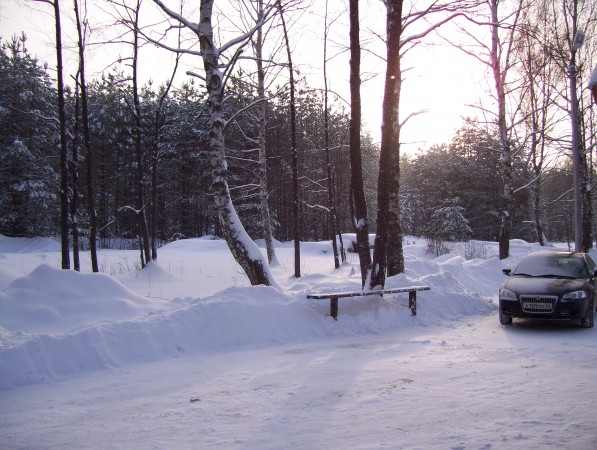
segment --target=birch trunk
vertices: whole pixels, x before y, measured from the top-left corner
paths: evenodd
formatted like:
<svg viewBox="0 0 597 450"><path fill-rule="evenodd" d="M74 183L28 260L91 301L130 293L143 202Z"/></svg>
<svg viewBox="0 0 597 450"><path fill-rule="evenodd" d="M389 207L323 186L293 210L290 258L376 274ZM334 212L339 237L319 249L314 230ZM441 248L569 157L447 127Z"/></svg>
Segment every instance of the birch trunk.
<svg viewBox="0 0 597 450"><path fill-rule="evenodd" d="M233 256L248 276L251 285L272 285L272 278L266 262L257 246L248 236L237 215L231 200L227 182L227 166L225 157L224 130L225 121L222 110L222 102L224 95L223 75L219 68L219 51L214 44L212 23L211 23L213 0L202 0L200 8L199 38L206 79L206 85L208 93L208 103L210 114L210 148L211 156L210 160L212 176L212 186L215 203L223 235Z"/></svg>

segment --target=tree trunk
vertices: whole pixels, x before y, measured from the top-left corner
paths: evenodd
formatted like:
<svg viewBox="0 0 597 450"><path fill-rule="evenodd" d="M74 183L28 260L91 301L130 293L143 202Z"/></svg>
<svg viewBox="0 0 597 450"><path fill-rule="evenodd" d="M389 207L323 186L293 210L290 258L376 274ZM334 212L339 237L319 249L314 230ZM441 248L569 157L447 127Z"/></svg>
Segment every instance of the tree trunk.
<svg viewBox="0 0 597 450"><path fill-rule="evenodd" d="M287 53L289 72L290 94L290 113L292 160L293 182L293 229L294 249L295 259L294 257L295 277L299 279L301 275L300 266L300 239L299 216L299 200L298 165L298 153L296 139L296 118L295 91L292 60L286 24L284 18L282 4L278 0L278 7L282 23L286 49Z"/></svg>
<svg viewBox="0 0 597 450"><path fill-rule="evenodd" d="M512 223L513 191L512 157L506 122L505 77L507 67L502 70L500 60L500 51L501 47L499 37L498 0L491 0L491 49L490 53L491 65L496 91L498 106L498 129L501 151L501 156L500 158L503 182L503 204L501 224L499 236L499 259L506 259L509 255L509 247Z"/></svg>
<svg viewBox="0 0 597 450"><path fill-rule="evenodd" d="M403 235L400 220L400 200L399 196L400 182L400 169L399 165L400 147L399 140L396 149L395 156L395 160L393 163L396 171L392 185L392 190L390 194L389 220L388 231L387 276L393 276L405 272L403 248Z"/></svg>
<svg viewBox="0 0 597 450"><path fill-rule="evenodd" d="M152 260L157 260L157 254L158 242L157 233L158 211L158 176L160 156L160 139L162 123L162 116L164 104L173 84L179 65L181 55L177 53L172 74L163 92L160 96L156 110L154 121L153 134L154 132L151 154L151 193L150 197L151 201L150 216L150 228L151 256ZM181 37L181 33L179 29L178 39L180 44Z"/></svg>
<svg viewBox="0 0 597 450"><path fill-rule="evenodd" d="M329 140L328 105L328 91L327 68L327 33L328 29L327 18L327 8L328 4L326 0L325 11L324 36L323 68L324 84L324 140L328 195L328 199L330 215L329 220L331 225L332 244L334 259L334 264L336 269L340 267L340 261L338 253L338 248L336 235L337 231L337 225L334 190L334 185L332 175L332 171L330 159Z"/></svg>
<svg viewBox="0 0 597 450"><path fill-rule="evenodd" d="M369 226L366 201L363 187L362 160L360 135L361 131L360 60L359 15L358 0L350 0L350 87L351 107L350 128L349 132L350 140L351 184L351 211L353 208L353 221L357 240L356 245L360 263L362 287L366 284L371 268L371 257L369 241Z"/></svg>
<svg viewBox="0 0 597 450"><path fill-rule="evenodd" d="M89 240L91 264L93 272L99 272L97 253L97 213L95 207L95 194L93 184L93 155L89 122L87 90L85 75L84 40L84 35L79 14L79 8L77 0L74 0L74 5L78 38L79 66L79 71L81 95L84 142L86 153L86 172L87 178L86 182L87 190L87 211L89 215L90 227Z"/></svg>
<svg viewBox="0 0 597 450"><path fill-rule="evenodd" d="M387 16L386 21L387 67L385 81L382 115L382 128L378 188L377 232L375 240L370 285L371 290L385 287L385 282L389 253L389 237L399 233L399 214L397 203L399 147L399 133L398 110L401 81L400 60L400 40L402 29L402 0L386 1Z"/></svg>
<svg viewBox="0 0 597 450"><path fill-rule="evenodd" d="M540 184L541 180L539 177L533 184L532 188L533 212L533 217L537 238L540 246L545 246L546 244L544 237L544 233L541 222L540 213Z"/></svg>
<svg viewBox="0 0 597 450"><path fill-rule="evenodd" d="M137 0L136 7L134 11L133 49L132 68L133 98L135 134L134 133L135 145L135 151L137 167L137 178L136 182L137 190L137 199L135 208L137 216L140 234L141 254L141 263L143 267L150 259L149 232L145 205L144 182L145 181L142 138L141 121L141 112L139 96L138 79L138 62L139 44L138 40L139 34L138 24L139 18L141 0Z"/></svg>
<svg viewBox="0 0 597 450"><path fill-rule="evenodd" d="M592 247L592 231L593 211L591 191L588 186L591 186L591 181L589 178L589 173L586 153L581 149L582 154L581 159L581 176L582 180L581 187L582 209L582 252L588 252Z"/></svg>
<svg viewBox="0 0 597 450"><path fill-rule="evenodd" d="M544 138L545 132L545 124L546 112L544 107L540 109L539 103L534 81L531 72L529 74L529 96L531 99L531 138L530 149L533 172L535 179L531 186L531 191L533 218L538 241L541 247L546 245L544 237L544 233L541 222L541 188L543 159L545 142ZM542 121L542 127L539 126L539 114L541 115ZM532 61L529 55L529 68L532 68ZM543 137L539 143L539 136Z"/></svg>
<svg viewBox="0 0 597 450"><path fill-rule="evenodd" d="M257 39L255 45L255 50L257 67L258 87L258 97L261 101L259 105L258 118L259 162L259 169L260 203L262 223L268 261L270 264L277 263L273 241L273 237L269 205L269 199L267 181L266 133L266 123L265 118L266 114L265 93L265 72L263 66L263 58L262 54L263 46L263 37L262 28L260 27L257 32ZM263 15L263 0L259 0L258 7L258 21L262 21Z"/></svg>
<svg viewBox="0 0 597 450"><path fill-rule="evenodd" d="M79 145L79 91L78 86L75 89L75 102L74 125L72 145L72 156L71 173L72 183L70 207L71 214L72 234L72 238L73 242L72 246L73 252L73 269L76 271L80 271L80 264L79 231L77 215L78 217L78 182L79 184L78 173Z"/></svg>
<svg viewBox="0 0 597 450"><path fill-rule="evenodd" d="M150 231L151 259L155 261L157 260L157 232L158 188L158 172L159 150L159 127L160 116L159 111L156 115L156 121L154 125L154 139L151 156L151 173L150 216Z"/></svg>
<svg viewBox="0 0 597 450"><path fill-rule="evenodd" d="M66 120L64 90L63 72L61 26L59 0L54 0L53 4L55 19L56 48L57 64L58 113L60 136L60 191L61 211L60 215L61 219L61 249L62 269L70 269L69 220L68 178L68 157L66 127Z"/></svg>
<svg viewBox="0 0 597 450"><path fill-rule="evenodd" d="M222 111L222 102L224 95L223 75L219 68L219 51L214 45L212 25L211 21L213 0L202 0L200 8L199 38L206 79L210 117L210 142L212 181L212 186L214 198L222 231L233 256L246 273L252 285L271 285L273 281L266 262L257 246L248 236L237 215L231 200L227 182L227 167L225 157L224 132L225 121Z"/></svg>

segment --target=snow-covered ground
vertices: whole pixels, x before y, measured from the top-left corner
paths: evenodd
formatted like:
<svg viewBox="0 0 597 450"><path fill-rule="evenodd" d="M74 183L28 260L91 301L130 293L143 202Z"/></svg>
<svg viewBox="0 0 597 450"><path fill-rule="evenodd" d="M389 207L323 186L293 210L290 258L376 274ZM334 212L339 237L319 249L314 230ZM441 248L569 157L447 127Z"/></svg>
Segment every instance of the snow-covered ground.
<svg viewBox="0 0 597 450"><path fill-rule="evenodd" d="M340 300L338 322L329 317L329 301L306 300L306 293L359 289L358 259L353 253L340 269L334 269L330 242L302 244L302 278L294 278L292 244L280 243L276 249L280 264L271 269L283 291L265 287L250 287L222 241L203 238L175 242L159 249L159 260L141 271L136 269L137 251L100 251L101 274L91 274L85 254L82 273L60 270L60 245L50 239L17 239L0 236L0 448L148 448L317 449L376 448L506 449L517 448L597 449L597 416L594 403L597 398L597 329L580 329L576 323L547 323L517 320L511 327L500 326L497 316L497 290L504 277L500 269L513 266L537 245L512 240L510 259L498 261L496 243L478 243L477 252L485 258L466 260L456 253L436 258L426 255L424 239L405 239L406 274L390 278L385 286L429 285L431 290L418 293L418 316L411 316L406 294Z"/></svg>

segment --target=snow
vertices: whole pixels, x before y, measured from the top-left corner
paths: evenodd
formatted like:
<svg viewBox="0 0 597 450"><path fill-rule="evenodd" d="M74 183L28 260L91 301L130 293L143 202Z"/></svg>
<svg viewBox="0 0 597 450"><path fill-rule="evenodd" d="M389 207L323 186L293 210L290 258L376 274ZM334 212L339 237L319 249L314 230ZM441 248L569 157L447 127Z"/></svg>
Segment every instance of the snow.
<svg viewBox="0 0 597 450"><path fill-rule="evenodd" d="M418 293L417 316L411 316L406 294L340 300L338 322L329 317L329 301L306 300L307 293L360 290L358 255L348 252L348 261L335 270L331 242L301 243L302 278L293 277L293 243L275 243L279 263L270 269L280 287L251 287L222 240L205 238L176 241L159 249L159 260L138 271L136 251L100 250L101 273L92 275L87 255L82 255L83 273L60 270L60 247L51 239L0 239L0 448L197 448L258 449L481 448L597 448L594 412L597 351L597 329L580 329L576 323L517 321L511 326L500 326L496 311L498 287L505 278L501 268L513 268L521 257L538 248L537 244L511 240L511 257L499 262L496 243L485 243L488 258L467 260L456 252L436 258L425 253L426 240L409 237L404 242L406 273L388 278L386 288L425 284L432 289ZM347 234L345 243L356 239Z"/></svg>
<svg viewBox="0 0 597 450"><path fill-rule="evenodd" d="M596 64L592 71L588 85L588 89L592 89L596 87L597 87L597 64Z"/></svg>

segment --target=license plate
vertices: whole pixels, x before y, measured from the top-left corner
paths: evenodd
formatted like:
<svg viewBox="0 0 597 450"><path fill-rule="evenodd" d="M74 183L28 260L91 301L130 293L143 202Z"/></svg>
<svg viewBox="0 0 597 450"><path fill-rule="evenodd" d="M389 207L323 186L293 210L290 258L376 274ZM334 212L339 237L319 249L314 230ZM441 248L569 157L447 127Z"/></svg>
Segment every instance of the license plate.
<svg viewBox="0 0 597 450"><path fill-rule="evenodd" d="M523 308L527 309L544 310L551 310L552 308L552 304L550 303L542 303L528 302L524 302L523 304Z"/></svg>

